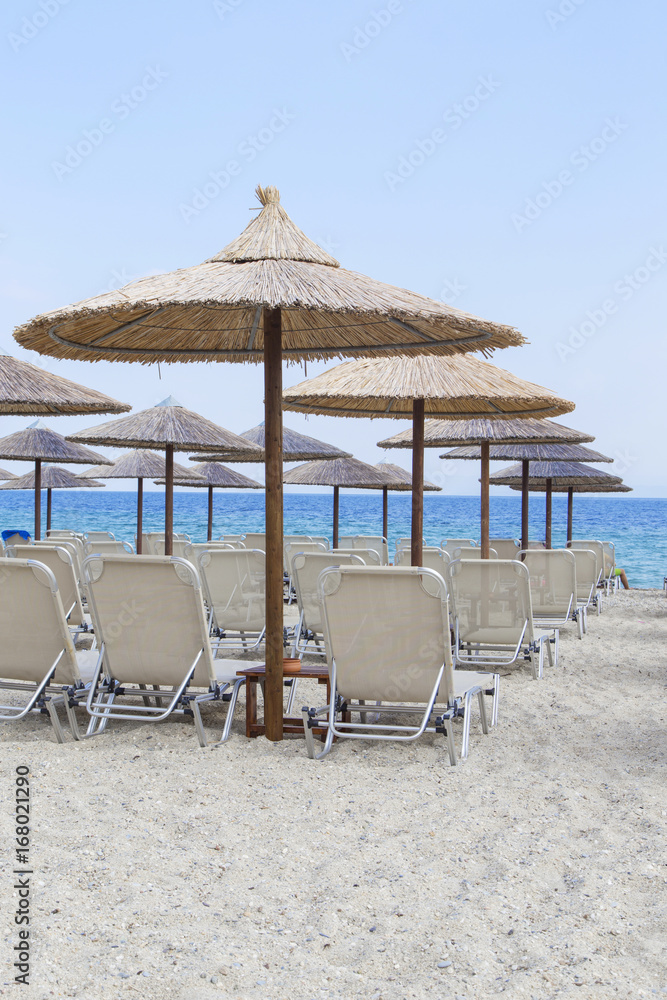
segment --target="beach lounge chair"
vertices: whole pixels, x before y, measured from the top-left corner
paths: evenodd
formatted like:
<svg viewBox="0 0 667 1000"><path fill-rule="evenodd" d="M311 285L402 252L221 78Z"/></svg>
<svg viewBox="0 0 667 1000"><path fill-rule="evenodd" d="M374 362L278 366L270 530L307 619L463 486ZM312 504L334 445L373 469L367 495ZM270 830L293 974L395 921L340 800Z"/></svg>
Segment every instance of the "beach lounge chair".
<svg viewBox="0 0 667 1000"><path fill-rule="evenodd" d="M23 560L36 559L49 568L55 577L66 620L71 631L75 634L89 630L89 624L85 616L76 573L71 553L64 545L54 544L37 546L27 545L14 545L8 551L9 556ZM42 628L42 622L36 621L37 628Z"/></svg>
<svg viewBox="0 0 667 1000"><path fill-rule="evenodd" d="M519 555L521 546L519 540L512 538L489 538L490 547L497 552L498 558L514 560L519 558Z"/></svg>
<svg viewBox="0 0 667 1000"><path fill-rule="evenodd" d="M583 637L582 615L578 612L577 601L576 561L572 551L563 549L539 550L526 550L521 552L521 559L529 571L533 622L539 628L559 628L566 625L571 621L577 621L580 639ZM556 642L555 651L555 659L557 663L558 646Z"/></svg>
<svg viewBox="0 0 667 1000"><path fill-rule="evenodd" d="M396 539L395 550L397 551L401 548L411 548L411 537L404 536ZM422 538L422 546L426 545L426 542L424 538Z"/></svg>
<svg viewBox="0 0 667 1000"><path fill-rule="evenodd" d="M49 529L46 533L47 539L61 538L68 539L66 538L77 537L83 539L83 535L71 529Z"/></svg>
<svg viewBox="0 0 667 1000"><path fill-rule="evenodd" d="M389 562L387 539L383 536L360 535L346 536L339 536L338 544L338 548L343 549L375 549L380 556L381 565L387 566Z"/></svg>
<svg viewBox="0 0 667 1000"><path fill-rule="evenodd" d="M590 607L594 607L599 615L599 595L597 589L599 577L599 569L597 557L595 552L587 549L574 548L570 550L575 558L577 589L577 613L582 633L587 633L587 612Z"/></svg>
<svg viewBox="0 0 667 1000"><path fill-rule="evenodd" d="M231 545L236 548L245 548L245 534L225 534L219 536L218 540Z"/></svg>
<svg viewBox="0 0 667 1000"><path fill-rule="evenodd" d="M437 572L446 581L447 567L450 561L450 557L446 550L436 546L423 546L422 551L422 566ZM398 548L394 562L394 566L411 566L411 551L409 547ZM428 588L431 584L431 577L425 577L423 583Z"/></svg>
<svg viewBox="0 0 667 1000"><path fill-rule="evenodd" d="M57 544L65 549L70 553L77 578L81 595L85 600L85 590L83 583L82 565L85 557L84 547L81 538L76 537L58 539ZM36 541L33 543L36 547L47 546L53 546L54 542L51 538Z"/></svg>
<svg viewBox="0 0 667 1000"><path fill-rule="evenodd" d="M331 689L330 703L320 708L302 708L308 756L319 760L331 750L333 737L385 741L413 742L425 732L444 734L452 766L457 760L454 738L454 719L463 716L462 759L468 755L471 702L477 697L483 733L488 733L485 694L492 696L492 725L497 721L499 677L492 674L453 670L451 651L447 596L443 579L426 568L344 566L324 570L319 579ZM316 752L313 729L324 727L327 739L321 752ZM369 721L366 705L373 701L373 718L385 716L385 721ZM425 577L431 577L430 586L424 584Z"/></svg>
<svg viewBox="0 0 667 1000"><path fill-rule="evenodd" d="M292 656L301 656L305 653L326 655L321 607L317 584L319 577L323 570L331 566L352 565L365 566L363 559L355 551L341 552L337 549L328 552L295 553L292 560L292 571L300 617L296 627L292 652Z"/></svg>
<svg viewBox="0 0 667 1000"><path fill-rule="evenodd" d="M107 555L116 554L134 554L134 549L130 542L118 540L98 539L84 542L84 554L86 557L93 554Z"/></svg>
<svg viewBox="0 0 667 1000"><path fill-rule="evenodd" d="M57 742L64 743L64 733L56 710L59 705L65 707L71 719L74 707L83 696L92 677L96 655L86 651L75 652L55 577L47 565L34 559L10 558L2 561L0 572L0 688L25 695L27 699L21 704L0 705L0 721L7 722L21 720L31 713L49 715Z"/></svg>
<svg viewBox="0 0 667 1000"><path fill-rule="evenodd" d="M142 546L143 554L148 555L163 555L165 538L164 532L149 532L142 534ZM189 535L184 533L173 533L172 540L173 554L182 557L186 544L192 540Z"/></svg>
<svg viewBox="0 0 667 1000"><path fill-rule="evenodd" d="M175 715L193 717L200 747L208 745L199 708L204 703L229 701L220 743L228 740L239 689L244 680L235 673L240 665L238 661L214 659L210 644L198 573L190 563L177 557L113 555L100 558L91 556L83 564L99 646L98 660L85 707L92 720L87 735L99 735L112 719L158 722Z"/></svg>
<svg viewBox="0 0 667 1000"><path fill-rule="evenodd" d="M455 641L455 661L457 666L480 669L507 667L521 659L530 661L533 677L537 679L543 676L544 652L546 648L550 664L555 661L551 646L556 644L555 630L550 628L545 631L536 629L533 621L529 572L523 562L491 559L487 560L453 560L448 567L448 584L453 606Z"/></svg>
<svg viewBox="0 0 667 1000"><path fill-rule="evenodd" d="M115 534L109 531L89 531L84 533L83 539L85 544L86 543L101 541L114 541L116 538Z"/></svg>
<svg viewBox="0 0 667 1000"><path fill-rule="evenodd" d="M339 547L334 549L328 550L332 553L343 554L349 554L353 553L359 556L363 564L368 565L382 566L381 556L376 548L361 548L363 547L347 548Z"/></svg>
<svg viewBox="0 0 667 1000"><path fill-rule="evenodd" d="M528 550L545 550L546 546L544 541L534 540L528 542Z"/></svg>
<svg viewBox="0 0 667 1000"><path fill-rule="evenodd" d="M613 591L618 591L620 588L620 579L616 574L615 546L613 542L606 541L602 541L604 563L602 580L603 579L607 596Z"/></svg>
<svg viewBox="0 0 667 1000"><path fill-rule="evenodd" d="M451 538L449 539L442 539L440 543L440 547L447 551L451 558L453 558L456 549L462 547L476 547L476 543L475 540L467 538Z"/></svg>
<svg viewBox="0 0 667 1000"><path fill-rule="evenodd" d="M331 545L330 539L326 536L321 536L311 535L310 537L313 542L319 542L324 545L325 549L330 549Z"/></svg>
<svg viewBox="0 0 667 1000"><path fill-rule="evenodd" d="M461 546L454 549L450 560L471 559L482 559L481 551L482 553L481 547L475 546ZM496 550L490 547L489 552L489 559L499 559L498 554Z"/></svg>
<svg viewBox="0 0 667 1000"><path fill-rule="evenodd" d="M5 551L9 547L18 544L33 544L33 539L29 532L22 530L15 530L9 529L2 532L2 540Z"/></svg>
<svg viewBox="0 0 667 1000"><path fill-rule="evenodd" d="M235 548L232 544L218 541L214 541L197 543L190 542L185 544L183 558L190 562L196 567L198 566L198 559L200 553L208 549L220 549L229 551Z"/></svg>
<svg viewBox="0 0 667 1000"><path fill-rule="evenodd" d="M585 539L576 539L569 542L567 547L573 549L585 549L594 552L596 557L598 577L595 589L604 587L605 551L603 542L601 540ZM602 609L601 593L596 593L596 598L593 603L596 605L597 613L600 614Z"/></svg>
<svg viewBox="0 0 667 1000"><path fill-rule="evenodd" d="M248 651L258 648L264 638L266 614L265 609L265 555L263 551L247 549L207 549L198 555L198 568L201 573L204 597L209 611L209 629L213 637L211 641L214 649L233 648Z"/></svg>
<svg viewBox="0 0 667 1000"><path fill-rule="evenodd" d="M247 532L245 536L245 540L244 544L247 549L253 549L260 550L265 552L266 548L266 534L258 532Z"/></svg>
<svg viewBox="0 0 667 1000"><path fill-rule="evenodd" d="M322 552L326 551L325 546L320 542L315 542L309 539L297 539L293 536L288 536L290 540L284 541L283 548L284 572L284 576L286 580L288 589L288 604L292 604L296 599L296 593L294 587L292 576L291 563L292 557L298 552Z"/></svg>

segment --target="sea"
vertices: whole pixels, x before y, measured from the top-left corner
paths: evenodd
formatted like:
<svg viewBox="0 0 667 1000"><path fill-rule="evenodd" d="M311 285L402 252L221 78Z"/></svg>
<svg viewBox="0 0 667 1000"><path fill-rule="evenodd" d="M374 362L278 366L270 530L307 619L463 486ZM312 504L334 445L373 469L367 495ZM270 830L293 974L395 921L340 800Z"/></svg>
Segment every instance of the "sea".
<svg viewBox="0 0 667 1000"><path fill-rule="evenodd" d="M631 587L662 588L667 572L667 500L626 497L574 495L573 537L609 540L615 543L617 565L625 568ZM136 494L131 491L89 490L53 491L52 528L112 531L117 538L134 542L136 526ZM438 544L446 537L468 537L479 541L480 522L479 497L428 495L424 499L424 538L428 544ZM221 534L264 530L264 493L233 493L216 490L214 502L214 539ZM332 535L332 495L303 493L284 496L284 529L286 534ZM350 492L340 492L340 534L380 534L382 525L382 495ZM206 541L207 490L174 493L174 530L188 533L194 541ZM0 491L0 529L32 529L34 520L33 496L29 491ZM491 496L490 507L490 536L519 537L521 517L520 497ZM397 538L410 536L410 494L389 494L389 545L392 552ZM159 531L164 529L164 494L152 491L144 493L144 531ZM565 546L567 496L553 495L552 547ZM530 495L530 538L544 539L545 504L543 495ZM43 494L42 511L47 507Z"/></svg>

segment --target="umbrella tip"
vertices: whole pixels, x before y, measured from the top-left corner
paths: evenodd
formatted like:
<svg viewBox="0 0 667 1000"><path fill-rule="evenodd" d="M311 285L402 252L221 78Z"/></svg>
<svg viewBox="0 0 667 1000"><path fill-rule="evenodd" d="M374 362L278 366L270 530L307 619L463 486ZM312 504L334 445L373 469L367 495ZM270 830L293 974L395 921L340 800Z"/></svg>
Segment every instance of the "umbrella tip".
<svg viewBox="0 0 667 1000"><path fill-rule="evenodd" d="M261 205L265 207L270 204L276 204L280 203L280 197L279 190L274 186L270 186L264 187L257 185L255 193Z"/></svg>
<svg viewBox="0 0 667 1000"><path fill-rule="evenodd" d="M160 402L155 405L161 407L166 407L173 406L182 407L182 404L171 395L170 395Z"/></svg>
<svg viewBox="0 0 667 1000"><path fill-rule="evenodd" d="M37 420L27 426L30 429L47 429L45 422L41 419L37 419Z"/></svg>

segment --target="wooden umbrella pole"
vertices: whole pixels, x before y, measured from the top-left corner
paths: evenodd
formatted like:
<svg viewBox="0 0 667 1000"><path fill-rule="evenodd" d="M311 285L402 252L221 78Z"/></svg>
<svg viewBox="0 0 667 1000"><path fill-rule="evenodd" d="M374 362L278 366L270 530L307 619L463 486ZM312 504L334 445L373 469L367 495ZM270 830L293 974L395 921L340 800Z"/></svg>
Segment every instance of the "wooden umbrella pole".
<svg viewBox="0 0 667 1000"><path fill-rule="evenodd" d="M51 529L52 511L52 489L47 487L47 507L46 522L46 526L47 538Z"/></svg>
<svg viewBox="0 0 667 1000"><path fill-rule="evenodd" d="M143 517L143 478L139 477L137 480L137 526L136 549L136 554L142 554Z"/></svg>
<svg viewBox="0 0 667 1000"><path fill-rule="evenodd" d="M208 514L207 537L207 541L212 541L213 519L213 485L208 485Z"/></svg>
<svg viewBox="0 0 667 1000"><path fill-rule="evenodd" d="M481 447L481 559L488 559L490 551L489 539L490 529L489 486L490 441L482 441Z"/></svg>
<svg viewBox="0 0 667 1000"><path fill-rule="evenodd" d="M384 538L388 539L388 487L384 486L382 491L383 495L383 512L382 533Z"/></svg>
<svg viewBox="0 0 667 1000"><path fill-rule="evenodd" d="M545 543L547 550L552 548L551 538L552 534L552 479L547 477L546 482L545 507Z"/></svg>
<svg viewBox="0 0 667 1000"><path fill-rule="evenodd" d="M283 545L283 493L282 428L282 336L281 309L264 309L263 314L265 401L265 485L266 577L265 698L265 736L271 741L280 741L283 737Z"/></svg>
<svg viewBox="0 0 667 1000"><path fill-rule="evenodd" d="M37 541L41 539L41 483L42 479L41 470L42 465L41 460L35 460L35 489L34 512L34 540Z"/></svg>
<svg viewBox="0 0 667 1000"><path fill-rule="evenodd" d="M529 537L529 460L522 460L522 486L521 490L522 500L521 516L522 520L521 535L521 549L528 550Z"/></svg>
<svg viewBox="0 0 667 1000"><path fill-rule="evenodd" d="M572 540L573 528L573 499L574 491L571 486L568 490L567 515L567 541L569 544Z"/></svg>
<svg viewBox="0 0 667 1000"><path fill-rule="evenodd" d="M421 566L422 562L423 512L424 449L424 399L413 399L412 488L411 557L411 566Z"/></svg>
<svg viewBox="0 0 667 1000"><path fill-rule="evenodd" d="M165 467L165 540L164 547L165 555L173 555L173 478L174 448L173 444L166 444Z"/></svg>
<svg viewBox="0 0 667 1000"><path fill-rule="evenodd" d="M339 486L333 486L333 525L332 529L333 537L333 549L338 548L339 530Z"/></svg>

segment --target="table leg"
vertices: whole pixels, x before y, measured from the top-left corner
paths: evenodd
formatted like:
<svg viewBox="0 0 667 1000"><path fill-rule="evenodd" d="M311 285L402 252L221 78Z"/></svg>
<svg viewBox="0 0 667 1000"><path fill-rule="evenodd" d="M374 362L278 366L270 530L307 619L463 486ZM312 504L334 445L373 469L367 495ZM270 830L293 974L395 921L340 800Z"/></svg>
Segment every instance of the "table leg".
<svg viewBox="0 0 667 1000"><path fill-rule="evenodd" d="M256 735L252 732L252 728L257 722L257 679L253 677L246 677L246 737L250 738Z"/></svg>

